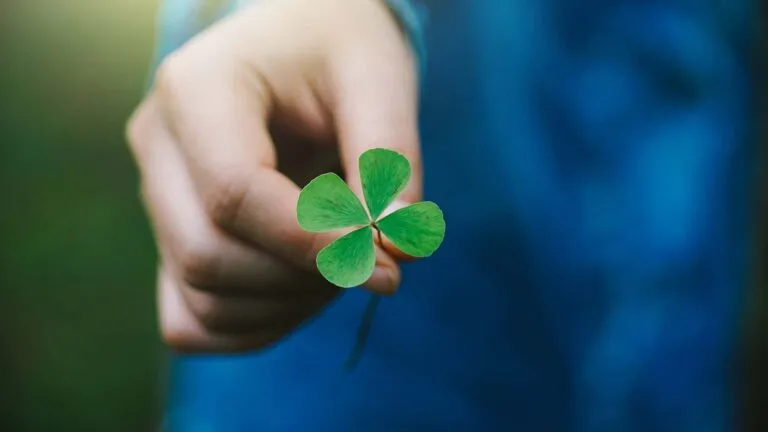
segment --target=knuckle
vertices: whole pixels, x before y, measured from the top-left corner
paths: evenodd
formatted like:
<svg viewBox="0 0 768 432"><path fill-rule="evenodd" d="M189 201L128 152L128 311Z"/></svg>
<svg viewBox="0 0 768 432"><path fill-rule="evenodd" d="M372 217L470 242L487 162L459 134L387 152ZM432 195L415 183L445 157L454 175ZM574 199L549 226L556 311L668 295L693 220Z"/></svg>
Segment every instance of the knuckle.
<svg viewBox="0 0 768 432"><path fill-rule="evenodd" d="M154 81L154 90L162 99L170 99L174 98L179 94L180 88L186 85L190 78L190 69L184 66L184 57L181 52L177 51L170 54L160 63L155 74Z"/></svg>
<svg viewBox="0 0 768 432"><path fill-rule="evenodd" d="M232 325L221 302L212 296L204 295L199 295L190 305L191 311L201 325L208 330L217 333L230 333Z"/></svg>
<svg viewBox="0 0 768 432"><path fill-rule="evenodd" d="M182 247L177 257L181 277L187 284L200 289L204 289L208 288L216 282L220 265L220 258L218 252L217 247L210 242L204 241L189 244Z"/></svg>
<svg viewBox="0 0 768 432"><path fill-rule="evenodd" d="M242 207L247 197L248 187L248 181L246 176L235 172L215 175L209 191L206 195L205 205L207 213L213 222L217 225L224 228L231 227L237 220Z"/></svg>
<svg viewBox="0 0 768 432"><path fill-rule="evenodd" d="M178 314L161 307L159 319L159 331L162 342L171 348L178 351L196 351L200 349L199 344L200 340L190 328L183 323Z"/></svg>
<svg viewBox="0 0 768 432"><path fill-rule="evenodd" d="M189 334L179 327L167 324L163 324L160 326L161 334L161 338L164 344L177 351L195 351L195 339L191 338Z"/></svg>
<svg viewBox="0 0 768 432"><path fill-rule="evenodd" d="M136 110L127 121L125 128L125 137L128 144L129 148L134 155L138 155L142 153L142 149L148 140L149 142L150 129L150 122L148 116L147 102L143 102Z"/></svg>

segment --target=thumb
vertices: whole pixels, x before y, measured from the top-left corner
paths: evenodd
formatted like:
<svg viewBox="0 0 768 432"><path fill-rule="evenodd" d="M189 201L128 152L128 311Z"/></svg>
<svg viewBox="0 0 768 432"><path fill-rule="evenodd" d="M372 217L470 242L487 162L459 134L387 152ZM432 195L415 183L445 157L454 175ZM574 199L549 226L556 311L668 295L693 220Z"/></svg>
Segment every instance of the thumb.
<svg viewBox="0 0 768 432"><path fill-rule="evenodd" d="M422 198L422 167L417 118L418 105L417 76L413 57L403 37L397 34L398 29L393 25L393 37L381 37L376 40L376 48L366 47L349 51L334 62L331 90L331 108L335 124L341 160L347 182L355 193L362 199L363 195L358 161L361 154L372 148L382 148L395 151L403 155L410 163L411 173L409 182L397 198L406 203L419 202Z"/></svg>
<svg viewBox="0 0 768 432"><path fill-rule="evenodd" d="M411 176L406 186L386 210L382 216L422 199L422 166L417 121L417 100L416 79L411 58L406 57L400 58L396 61L372 62L369 56L359 56L346 63L340 72L336 87L334 112L341 159L347 182L359 198L364 202L359 164L360 155L371 148L385 148L402 154L409 162L411 169ZM408 261L414 259L399 250L384 237L378 235L376 244L388 255L397 260Z"/></svg>

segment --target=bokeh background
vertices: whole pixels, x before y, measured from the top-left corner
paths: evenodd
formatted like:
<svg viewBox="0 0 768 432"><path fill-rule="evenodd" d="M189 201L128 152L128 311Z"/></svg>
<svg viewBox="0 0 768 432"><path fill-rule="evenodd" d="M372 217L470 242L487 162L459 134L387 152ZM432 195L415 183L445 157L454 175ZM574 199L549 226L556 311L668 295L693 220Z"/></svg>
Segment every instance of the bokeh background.
<svg viewBox="0 0 768 432"><path fill-rule="evenodd" d="M0 267L0 320L2 340L0 359L0 431L155 431L162 397L163 350L156 334L153 286L155 253L150 232L138 199L137 176L123 137L125 120L140 99L153 52L157 0L0 0Z"/></svg>
<svg viewBox="0 0 768 432"><path fill-rule="evenodd" d="M142 96L153 51L157 0L0 0L0 257L0 431L156 431L162 409L165 353L157 337L153 287L155 252L149 228L138 198L137 175L123 136L125 121ZM750 430L767 431L768 356L765 349L768 338L767 297L764 290L755 290L751 314L746 319L747 356ZM765 287L768 249L762 241L762 257L757 266L758 287ZM768 229L763 225L761 237L768 238Z"/></svg>

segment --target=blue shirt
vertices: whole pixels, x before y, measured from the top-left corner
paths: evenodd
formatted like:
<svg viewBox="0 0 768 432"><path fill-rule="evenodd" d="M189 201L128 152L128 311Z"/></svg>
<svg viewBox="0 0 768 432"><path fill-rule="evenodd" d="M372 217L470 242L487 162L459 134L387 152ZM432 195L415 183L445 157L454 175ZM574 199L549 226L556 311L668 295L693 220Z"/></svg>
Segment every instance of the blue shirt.
<svg viewBox="0 0 768 432"><path fill-rule="evenodd" d="M269 351L251 355L175 357L166 425L173 431L309 431L332 432L421 431L726 431L739 425L738 339L748 285L753 184L756 170L750 48L756 29L750 1L510 0L426 0L430 24L422 28L406 2L395 2L409 26L414 46L427 55L421 112L426 195L444 209L448 230L443 247L431 258L405 267L400 294L381 303L364 355L354 373L343 369L368 297L363 291L350 290L317 319ZM204 26L201 0L165 0L159 58Z"/></svg>

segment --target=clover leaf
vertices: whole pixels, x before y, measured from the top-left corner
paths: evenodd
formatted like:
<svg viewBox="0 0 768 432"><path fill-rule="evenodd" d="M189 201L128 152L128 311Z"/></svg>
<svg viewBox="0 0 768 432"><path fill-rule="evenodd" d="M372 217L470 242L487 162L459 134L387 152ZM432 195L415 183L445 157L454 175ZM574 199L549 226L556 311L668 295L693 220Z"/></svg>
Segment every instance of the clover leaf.
<svg viewBox="0 0 768 432"><path fill-rule="evenodd" d="M381 218L384 211L406 187L411 175L410 164L404 156L394 151L385 149L370 149L359 157L359 170L367 211L358 198L338 175L331 173L320 175L302 189L297 206L297 217L299 225L306 231L318 233L347 228L356 228L327 246L317 254L316 263L319 271L328 281L342 288L348 288L360 285L369 279L375 267L374 230L379 236L384 235L402 252L417 258L428 257L436 251L443 241L445 230L445 223L442 212L436 204L428 201L412 204Z"/></svg>

